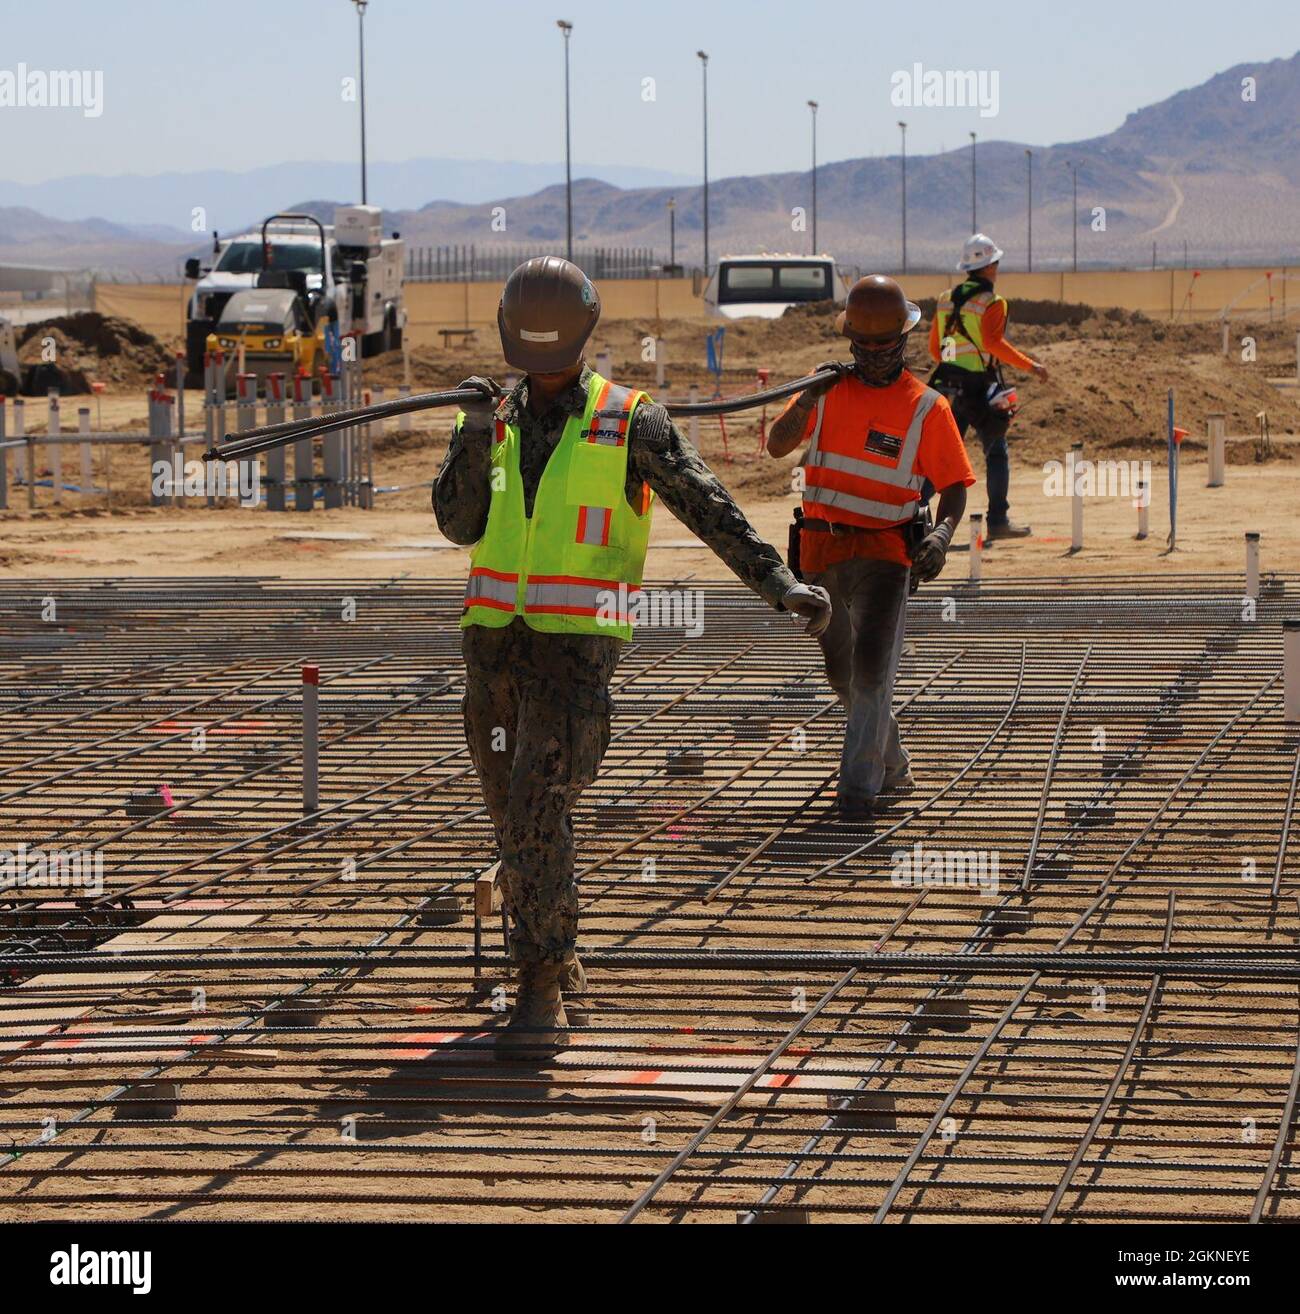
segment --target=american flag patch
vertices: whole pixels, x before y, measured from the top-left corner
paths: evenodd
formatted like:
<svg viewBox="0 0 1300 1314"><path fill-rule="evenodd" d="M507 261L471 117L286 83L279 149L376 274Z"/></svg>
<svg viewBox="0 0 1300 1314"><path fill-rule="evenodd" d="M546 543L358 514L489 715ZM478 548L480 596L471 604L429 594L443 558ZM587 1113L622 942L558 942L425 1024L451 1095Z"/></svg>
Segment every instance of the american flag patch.
<svg viewBox="0 0 1300 1314"><path fill-rule="evenodd" d="M865 450L869 453L895 459L899 456L902 446L902 438L872 428L868 433Z"/></svg>

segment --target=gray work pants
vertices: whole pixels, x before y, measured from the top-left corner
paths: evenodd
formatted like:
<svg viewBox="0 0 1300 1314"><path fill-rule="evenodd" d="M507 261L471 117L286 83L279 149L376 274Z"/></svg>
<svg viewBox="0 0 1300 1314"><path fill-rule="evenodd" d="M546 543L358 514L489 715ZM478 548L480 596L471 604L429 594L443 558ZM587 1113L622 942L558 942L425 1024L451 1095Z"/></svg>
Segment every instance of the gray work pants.
<svg viewBox="0 0 1300 1314"><path fill-rule="evenodd" d="M829 682L845 709L847 722L837 794L840 803L855 807L870 803L884 788L898 782L908 771L909 757L900 740L898 724L892 710L892 694L903 642L910 571L905 565L873 559L854 559L836 564L808 581L828 590L834 611L830 625L820 638Z"/></svg>

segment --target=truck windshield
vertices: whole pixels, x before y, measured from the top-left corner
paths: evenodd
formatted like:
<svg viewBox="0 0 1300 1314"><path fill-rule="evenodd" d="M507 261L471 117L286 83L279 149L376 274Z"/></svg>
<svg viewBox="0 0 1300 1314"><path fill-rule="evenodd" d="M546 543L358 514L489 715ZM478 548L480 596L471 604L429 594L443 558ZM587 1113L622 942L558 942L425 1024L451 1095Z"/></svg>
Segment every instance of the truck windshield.
<svg viewBox="0 0 1300 1314"><path fill-rule="evenodd" d="M725 264L720 272L718 304L727 304L763 302L787 303L828 299L832 297L832 266L828 263L783 263L776 260Z"/></svg>
<svg viewBox="0 0 1300 1314"><path fill-rule="evenodd" d="M273 267L278 270L302 270L315 273L322 272L320 244L273 242ZM260 272L263 268L260 242L234 241L223 253L215 267L216 271L239 274Z"/></svg>

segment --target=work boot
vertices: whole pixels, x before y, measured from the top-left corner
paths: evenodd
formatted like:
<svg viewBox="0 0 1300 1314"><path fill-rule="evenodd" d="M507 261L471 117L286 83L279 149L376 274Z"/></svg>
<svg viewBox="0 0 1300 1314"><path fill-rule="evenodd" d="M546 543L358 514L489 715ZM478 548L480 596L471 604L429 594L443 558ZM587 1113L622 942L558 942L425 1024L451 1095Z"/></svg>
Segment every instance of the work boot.
<svg viewBox="0 0 1300 1314"><path fill-rule="evenodd" d="M584 967L575 949L570 954L562 966L560 981L560 988L565 995L572 995L584 993L587 986L587 980Z"/></svg>
<svg viewBox="0 0 1300 1314"><path fill-rule="evenodd" d="M899 800L915 792L916 783L910 768L894 779L887 779L883 784L880 797L893 801Z"/></svg>
<svg viewBox="0 0 1300 1314"><path fill-rule="evenodd" d="M985 538L989 541L1004 539L1026 538L1032 534L1032 528L1027 525L1019 525L1009 520L996 524L992 524L987 527Z"/></svg>
<svg viewBox="0 0 1300 1314"><path fill-rule="evenodd" d="M842 823L862 825L870 825L874 820L875 803L873 799L865 798L842 798L838 798L836 804L838 820Z"/></svg>
<svg viewBox="0 0 1300 1314"><path fill-rule="evenodd" d="M496 1035L496 1046L512 1057L541 1059L548 1058L568 1042L568 1022L561 991L561 979L566 970L566 964L550 963L523 963L519 969L519 981L516 1002L508 1022Z"/></svg>

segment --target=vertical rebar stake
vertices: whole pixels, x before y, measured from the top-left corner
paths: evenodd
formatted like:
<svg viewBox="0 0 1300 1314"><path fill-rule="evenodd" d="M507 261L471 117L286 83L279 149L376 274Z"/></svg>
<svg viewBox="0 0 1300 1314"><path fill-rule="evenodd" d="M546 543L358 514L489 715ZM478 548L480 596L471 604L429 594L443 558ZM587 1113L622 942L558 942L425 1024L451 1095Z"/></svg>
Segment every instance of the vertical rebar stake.
<svg viewBox="0 0 1300 1314"><path fill-rule="evenodd" d="M303 746L302 788L303 796L303 817L304 823L319 810L319 667L315 664L304 664L302 668L302 712Z"/></svg>

